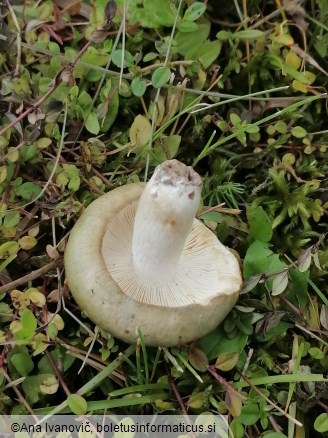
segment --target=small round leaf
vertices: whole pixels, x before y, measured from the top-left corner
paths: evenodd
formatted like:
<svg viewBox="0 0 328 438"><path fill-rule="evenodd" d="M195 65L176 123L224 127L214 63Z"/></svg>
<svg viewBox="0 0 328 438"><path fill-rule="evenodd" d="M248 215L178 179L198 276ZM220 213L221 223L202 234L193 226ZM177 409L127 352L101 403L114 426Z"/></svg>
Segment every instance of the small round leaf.
<svg viewBox="0 0 328 438"><path fill-rule="evenodd" d="M171 73L169 67L163 67L160 67L155 70L152 76L152 83L155 88L159 88L166 84L169 81Z"/></svg>
<svg viewBox="0 0 328 438"><path fill-rule="evenodd" d="M136 97L140 97L143 96L146 90L147 86L147 82L145 80L141 80L143 79L136 77L138 78L134 78L131 83L131 88L132 92Z"/></svg>
<svg viewBox="0 0 328 438"><path fill-rule="evenodd" d="M72 412L77 415L82 415L86 414L87 410L87 403L85 399L81 396L77 394L70 394L67 399L68 405Z"/></svg>

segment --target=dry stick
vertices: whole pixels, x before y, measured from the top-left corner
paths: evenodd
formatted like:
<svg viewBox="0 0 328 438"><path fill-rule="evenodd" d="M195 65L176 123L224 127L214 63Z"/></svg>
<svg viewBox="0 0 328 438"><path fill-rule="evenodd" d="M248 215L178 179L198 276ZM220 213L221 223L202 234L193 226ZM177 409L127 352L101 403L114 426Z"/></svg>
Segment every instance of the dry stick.
<svg viewBox="0 0 328 438"><path fill-rule="evenodd" d="M11 282L0 287L0 293L4 292L8 292L10 290L34 280L45 274L51 270L58 267L62 265L64 259L60 258L59 258L36 270L31 272L28 274L18 279Z"/></svg>
<svg viewBox="0 0 328 438"><path fill-rule="evenodd" d="M72 62L68 66L63 68L57 75L54 83L51 88L47 91L43 97L33 105L21 114L17 118L13 120L6 126L0 131L0 136L4 135L7 131L13 127L22 120L29 114L40 107L46 100L57 88L62 81L61 73L68 68L73 68L77 62L90 45L92 41L89 41L81 50Z"/></svg>
<svg viewBox="0 0 328 438"><path fill-rule="evenodd" d="M250 348L249 352L248 352L244 366L242 372L243 373L245 374L247 371L250 364L250 362L254 352L254 349ZM242 390L242 388L241 387L238 391L240 394Z"/></svg>
<svg viewBox="0 0 328 438"><path fill-rule="evenodd" d="M274 18L281 13L280 12L277 8L276 10L275 10L266 16L262 18L256 22L252 25L247 28L249 29L254 29L260 27L261 25Z"/></svg>
<svg viewBox="0 0 328 438"><path fill-rule="evenodd" d="M303 426L302 423L292 417L286 412L284 410L274 403L259 390L256 386L252 384L251 380L244 374L241 372L240 374L241 376L257 394L273 407L276 409L283 415L298 426L301 427Z"/></svg>
<svg viewBox="0 0 328 438"><path fill-rule="evenodd" d="M24 140L22 141L16 146L11 148L11 150L10 150L2 157L1 162L3 162L7 159L10 154L18 150L26 144L26 141Z"/></svg>
<svg viewBox="0 0 328 438"><path fill-rule="evenodd" d="M24 397L18 388L14 385L12 385L12 388L13 390L16 394L20 402L24 405L28 412L36 418L34 415L34 414L33 410ZM4 377L9 383L13 383L11 379L5 370L3 366L0 370Z"/></svg>
<svg viewBox="0 0 328 438"><path fill-rule="evenodd" d="M107 366L109 365L110 361L104 361L96 354L91 352L88 357L86 361L88 365L99 371L103 370ZM59 338L57 341L61 347L65 348L68 354L82 361L84 360L86 351L71 345L63 343ZM109 378L122 387L127 385L127 381L124 375L117 371L113 371L112 375Z"/></svg>
<svg viewBox="0 0 328 438"><path fill-rule="evenodd" d="M91 168L94 174L100 178L107 186L111 188L113 185L113 183L106 178L102 173L98 171L95 167L91 166ZM66 151L68 152L72 155L77 158L81 157L80 156L79 154L71 150Z"/></svg>
<svg viewBox="0 0 328 438"><path fill-rule="evenodd" d="M58 368L53 359L53 358L49 352L49 351L46 350L45 353L50 363L50 364L54 371L65 393L67 397L71 395L71 392L62 377L61 373ZM97 433L96 432L96 436L100 437L102 435L100 435Z"/></svg>
<svg viewBox="0 0 328 438"><path fill-rule="evenodd" d="M57 378L61 385L67 397L68 396L71 394L71 393L65 381L64 381L61 373L54 361L53 357L51 355L48 350L45 350L45 353L50 364L57 377Z"/></svg>
<svg viewBox="0 0 328 438"><path fill-rule="evenodd" d="M208 365L206 366L209 373L228 391L232 392L241 399L245 401L245 397L243 396L238 392L221 376L217 373L213 365Z"/></svg>
<svg viewBox="0 0 328 438"><path fill-rule="evenodd" d="M131 345L122 353L121 351L118 355L112 362L89 381L82 386L77 392L77 394L82 396L89 392L93 391L104 379L109 377L117 368L121 366L128 357L135 352L135 345ZM66 400L60 404L54 407L50 414L45 416L42 421L47 421L51 416L59 413L68 406L68 401Z"/></svg>
<svg viewBox="0 0 328 438"><path fill-rule="evenodd" d="M328 406L319 400L317 400L316 403L320 406L328 413Z"/></svg>
<svg viewBox="0 0 328 438"><path fill-rule="evenodd" d="M37 213L39 209L39 206L34 206L30 212L26 212L26 216L20 221L18 229L19 233L23 233L26 229L31 219L35 218L35 216Z"/></svg>
<svg viewBox="0 0 328 438"><path fill-rule="evenodd" d="M100 189L96 186L91 184L89 180L84 176L81 176L82 180L86 183L87 186L89 186L90 190L95 192L99 194L99 195L103 195L105 192ZM56 158L54 155L46 151L44 151L44 154L55 160ZM67 163L67 159L66 161L63 157L60 157L60 162L63 163ZM66 152L71 153L74 151L66 150L64 151ZM75 155L78 157L78 154ZM93 166L92 169L93 170L94 170ZM106 178L105 179L106 181Z"/></svg>
<svg viewBox="0 0 328 438"><path fill-rule="evenodd" d="M48 97L55 91L59 84L59 82L53 85L39 101L22 113L17 118L13 120L0 131L0 136L2 136L9 130L22 120L29 114L41 106Z"/></svg>
<svg viewBox="0 0 328 438"><path fill-rule="evenodd" d="M168 373L169 382L172 389L179 404L184 415L188 418L188 415L187 410L179 392L177 388L171 373Z"/></svg>
<svg viewBox="0 0 328 438"><path fill-rule="evenodd" d="M191 423L185 405L177 388L171 373L168 373L169 381L171 387L179 404L188 424L191 425ZM193 432L191 432L191 436L192 438L196 438L195 433Z"/></svg>
<svg viewBox="0 0 328 438"><path fill-rule="evenodd" d="M271 424L275 431L275 432L280 433L282 432L282 429L278 424L272 415L269 415L269 420Z"/></svg>

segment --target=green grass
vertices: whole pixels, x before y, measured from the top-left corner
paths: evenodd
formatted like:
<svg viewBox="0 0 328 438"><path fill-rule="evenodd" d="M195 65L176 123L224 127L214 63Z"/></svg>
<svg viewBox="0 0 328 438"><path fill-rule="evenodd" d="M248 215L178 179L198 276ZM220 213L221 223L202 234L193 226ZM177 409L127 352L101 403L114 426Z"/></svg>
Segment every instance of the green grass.
<svg viewBox="0 0 328 438"><path fill-rule="evenodd" d="M154 0L150 1L116 0L116 13L105 16L106 1L83 1L70 5L52 1L19 3L4 1L4 24L0 31L0 157L0 345L0 414L31 413L48 415L75 411L125 414L197 413L208 412L227 414L234 436L292 437L300 423L299 436L328 435L327 370L328 365L327 224L328 207L327 58L328 49L327 0L301 2L255 1L209 2ZM77 307L64 280L63 256L69 233L84 209L99 196L124 184L148 180L157 164L173 157L195 168L203 178L203 202L198 217L213 229L221 241L239 254L246 287L237 305L218 328L195 343L177 348L146 347L141 332L137 345L128 346L97 327ZM135 133L142 129L141 140Z"/></svg>

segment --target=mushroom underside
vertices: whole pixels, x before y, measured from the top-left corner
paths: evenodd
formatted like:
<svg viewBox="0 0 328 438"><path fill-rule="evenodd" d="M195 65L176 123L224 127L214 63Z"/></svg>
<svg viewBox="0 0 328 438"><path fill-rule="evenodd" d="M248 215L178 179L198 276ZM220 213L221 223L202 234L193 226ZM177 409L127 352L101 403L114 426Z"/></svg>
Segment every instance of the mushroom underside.
<svg viewBox="0 0 328 438"><path fill-rule="evenodd" d="M237 300L241 284L241 275L237 260L233 254L219 242L213 233L196 219L193 225L193 232L188 237L177 267L177 275L169 285L159 285L143 284L142 280L134 275L131 253L131 241L134 216L138 200L144 188L144 184L138 183L118 188L104 195L90 205L77 222L72 231L65 253L66 278L75 300L93 322L121 340L132 343L136 341L139 329L147 345L171 346L190 342L206 334L217 326L229 312ZM196 243L199 236L203 239Z"/></svg>

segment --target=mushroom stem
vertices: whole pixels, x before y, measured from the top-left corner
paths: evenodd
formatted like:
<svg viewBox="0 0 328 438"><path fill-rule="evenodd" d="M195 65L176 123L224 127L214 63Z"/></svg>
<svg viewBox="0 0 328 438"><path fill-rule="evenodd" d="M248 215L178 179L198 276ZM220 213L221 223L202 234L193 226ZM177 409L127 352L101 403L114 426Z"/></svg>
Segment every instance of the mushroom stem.
<svg viewBox="0 0 328 438"><path fill-rule="evenodd" d="M191 229L200 200L202 182L200 176L191 168L176 160L171 160L165 162L156 168L154 173L145 188L139 201L134 224L132 247L132 258L135 271L143 283L162 285L172 280L176 272L178 262L188 235Z"/></svg>

